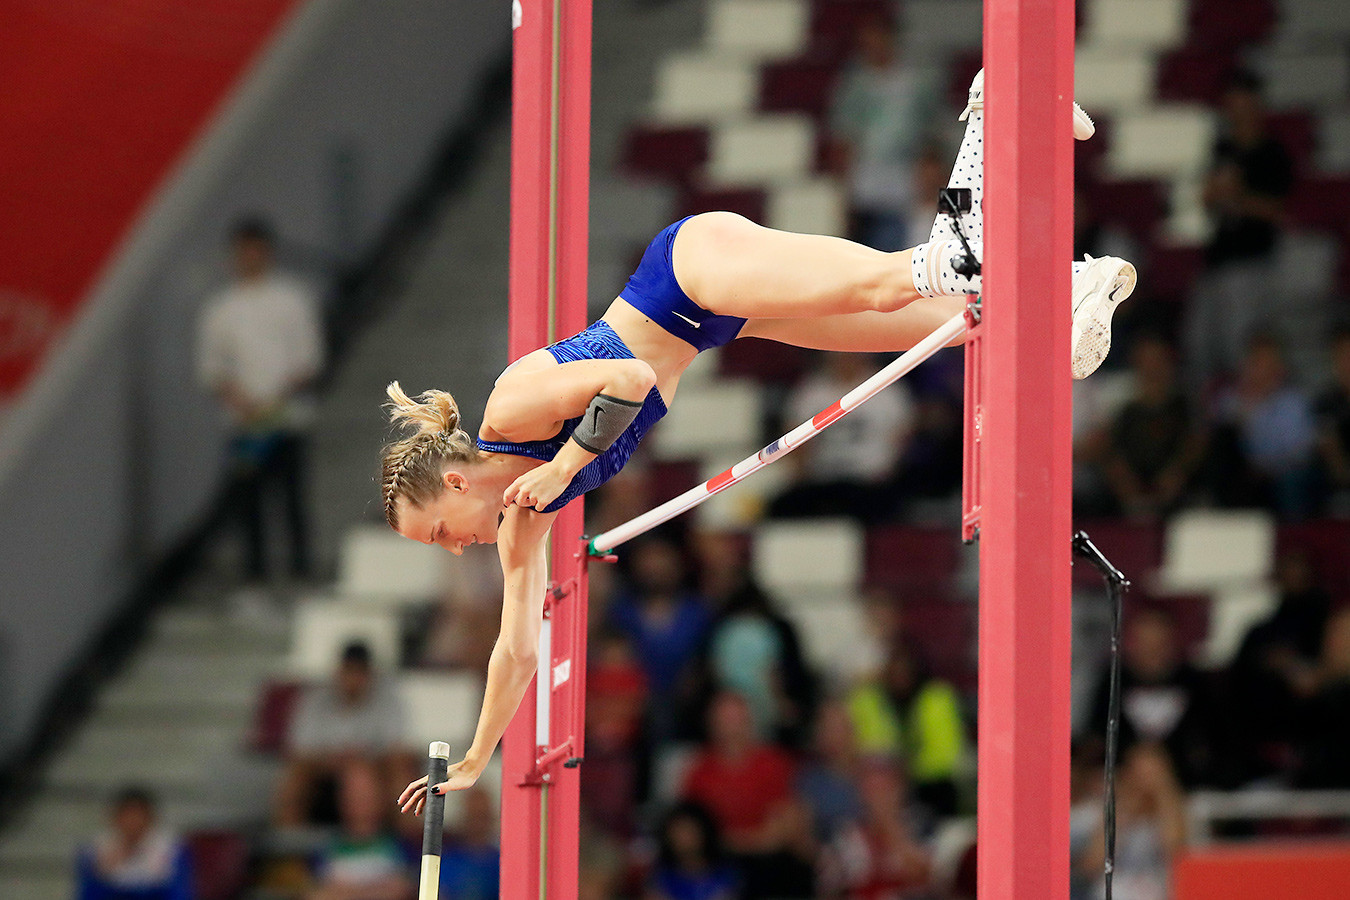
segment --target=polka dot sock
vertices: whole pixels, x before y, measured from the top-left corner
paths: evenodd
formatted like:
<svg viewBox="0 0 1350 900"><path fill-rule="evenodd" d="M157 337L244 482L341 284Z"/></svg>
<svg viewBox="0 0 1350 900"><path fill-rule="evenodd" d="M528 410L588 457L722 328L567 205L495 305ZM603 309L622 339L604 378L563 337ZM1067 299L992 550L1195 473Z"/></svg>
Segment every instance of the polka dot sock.
<svg viewBox="0 0 1350 900"><path fill-rule="evenodd" d="M967 121L966 129L948 185L950 187L971 189L972 198L971 210L961 215L960 220L966 236L972 243L982 241L983 233L983 110L972 111ZM944 214L938 214L930 234L930 241L956 237L951 217Z"/></svg>
<svg viewBox="0 0 1350 900"><path fill-rule="evenodd" d="M950 238L931 241L913 249L911 257L911 272L916 291L923 297L950 296L979 293L981 281L980 276L968 277L955 272L954 262L965 253L959 240ZM982 256L982 244L978 241L971 241L971 248L978 259Z"/></svg>

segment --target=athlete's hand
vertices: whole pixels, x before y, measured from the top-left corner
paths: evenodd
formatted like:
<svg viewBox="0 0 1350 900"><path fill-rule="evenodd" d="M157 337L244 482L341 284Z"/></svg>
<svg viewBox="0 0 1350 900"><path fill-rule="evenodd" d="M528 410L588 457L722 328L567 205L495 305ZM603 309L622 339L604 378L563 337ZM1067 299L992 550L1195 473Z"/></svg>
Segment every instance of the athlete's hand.
<svg viewBox="0 0 1350 900"><path fill-rule="evenodd" d="M520 476L508 487L503 496L503 502L506 507L511 505L542 510L559 497L571 481L573 474L555 460L541 465Z"/></svg>
<svg viewBox="0 0 1350 900"><path fill-rule="evenodd" d="M447 780L435 786L435 792L439 794L466 789L473 786L481 775L482 767L472 765L467 758L448 767ZM400 811L405 813L411 810L416 817L421 815L427 796L427 776L423 776L409 784L399 797Z"/></svg>

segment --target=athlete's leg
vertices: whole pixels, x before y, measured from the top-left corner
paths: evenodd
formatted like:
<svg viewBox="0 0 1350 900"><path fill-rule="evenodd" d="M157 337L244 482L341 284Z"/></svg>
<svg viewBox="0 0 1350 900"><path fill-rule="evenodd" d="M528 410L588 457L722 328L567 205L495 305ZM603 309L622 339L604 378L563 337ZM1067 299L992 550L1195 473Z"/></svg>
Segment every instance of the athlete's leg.
<svg viewBox="0 0 1350 900"><path fill-rule="evenodd" d="M742 329L738 337L759 337L810 349L862 352L898 352L909 349L965 308L967 298L963 297L919 298L902 309L888 313L871 311L811 318L750 319ZM954 346L964 343L964 333L949 345Z"/></svg>
<svg viewBox="0 0 1350 900"><path fill-rule="evenodd" d="M837 237L790 233L767 228L733 213L718 212L699 215L684 223L673 244L673 267L680 286L695 302L714 313L748 318L807 318L867 311L890 312L901 308L926 295L964 296L971 282L953 272L950 259L956 255L956 244L944 241L894 253L881 252Z"/></svg>

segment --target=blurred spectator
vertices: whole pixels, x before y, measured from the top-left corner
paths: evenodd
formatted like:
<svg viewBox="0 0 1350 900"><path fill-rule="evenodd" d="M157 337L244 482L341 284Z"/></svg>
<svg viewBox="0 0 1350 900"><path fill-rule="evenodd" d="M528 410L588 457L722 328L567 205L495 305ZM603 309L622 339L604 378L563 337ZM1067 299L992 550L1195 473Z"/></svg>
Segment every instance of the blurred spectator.
<svg viewBox="0 0 1350 900"><path fill-rule="evenodd" d="M681 803L667 813L660 826L658 856L647 885L646 900L736 900L740 895L740 875L736 868L725 860L717 827L709 813L702 807L693 803Z"/></svg>
<svg viewBox="0 0 1350 900"><path fill-rule="evenodd" d="M1101 824L1104 783L1104 744L1094 735L1073 740L1070 758L1070 846L1071 858L1077 858L1093 838ZM1070 872L1070 900L1091 900L1102 873L1085 871L1075 865Z"/></svg>
<svg viewBox="0 0 1350 900"><path fill-rule="evenodd" d="M914 413L908 386L901 380L824 431L790 457L796 474L794 484L770 504L771 517L846 516L872 522L889 514L882 489L903 454L914 425ZM793 389L787 400L787 413L793 425L811 418L878 371L871 357L862 353L822 353L819 367Z"/></svg>
<svg viewBox="0 0 1350 900"><path fill-rule="evenodd" d="M1135 241L1126 233L1103 222L1097 214L1097 208L1086 189L1079 187L1074 192L1073 259L1082 259L1086 254L1093 257L1114 256L1126 259L1138 260L1141 255Z"/></svg>
<svg viewBox="0 0 1350 900"><path fill-rule="evenodd" d="M646 677L626 636L613 630L605 630L593 642L586 683L586 763L581 772L581 798L591 820L611 835L622 838L630 837L634 830L634 812L645 755L638 752L642 738L643 714L648 694Z"/></svg>
<svg viewBox="0 0 1350 900"><path fill-rule="evenodd" d="M1176 362L1173 348L1160 337L1142 336L1136 340L1130 355L1134 378L1134 394L1111 424L1101 468L1118 510L1133 518L1150 518L1171 513L1187 494L1204 459L1206 442L1193 406L1176 379Z"/></svg>
<svg viewBox="0 0 1350 900"><path fill-rule="evenodd" d="M1202 675L1182 658L1174 620L1164 609L1149 606L1132 612L1125 621L1120 686L1121 705L1120 740L1122 748L1143 742L1165 745L1187 785L1205 782L1211 778L1213 765L1206 691ZM1109 697L1109 678L1104 674L1098 686L1089 728L1091 734L1105 734Z"/></svg>
<svg viewBox="0 0 1350 900"><path fill-rule="evenodd" d="M207 302L198 327L198 366L201 382L221 401L231 421L231 506L236 510L246 534L247 576L260 581L266 574L265 495L276 494L283 505L289 533L292 575L303 578L312 574L304 496L307 432L314 417L312 389L323 363L324 347L315 300L308 292L273 270L275 239L270 224L260 219L248 219L236 224L231 236L235 281Z"/></svg>
<svg viewBox="0 0 1350 900"><path fill-rule="evenodd" d="M708 710L708 741L692 760L681 796L707 808L725 838L726 846L745 872L747 897L811 897L811 860L813 849L809 821L795 793L796 762L786 752L756 739L750 707L743 697L730 691L717 694Z"/></svg>
<svg viewBox="0 0 1350 900"><path fill-rule="evenodd" d="M863 753L897 756L904 760L911 779L915 797L939 815L953 815L957 810L959 794L959 769L969 750L966 726L961 714L959 694L951 684L928 674L914 654L903 644L895 644L879 678L861 683L848 694L847 705Z"/></svg>
<svg viewBox="0 0 1350 900"><path fill-rule="evenodd" d="M368 646L355 642L344 649L332 684L309 688L302 699L288 739L288 753L277 798L275 814L278 826L334 821L333 800L336 776L353 760L372 762L384 776L387 798L396 797L412 776L413 764L403 745L406 726L403 705L392 686L377 678Z"/></svg>
<svg viewBox="0 0 1350 900"><path fill-rule="evenodd" d="M1350 326L1342 326L1336 330L1331 339L1331 381L1318 396L1314 406L1318 429L1318 453L1322 480L1329 492L1327 507L1332 514L1343 516L1350 515Z"/></svg>
<svg viewBox="0 0 1350 900"><path fill-rule="evenodd" d="M900 767L891 761L875 759L862 764L858 788L863 804L863 815L845 827L822 852L820 863L820 896L853 900L899 900L929 897L932 863L929 853L917 838L910 814L906 781Z"/></svg>
<svg viewBox="0 0 1350 900"><path fill-rule="evenodd" d="M1184 795L1174 775L1166 751L1154 744L1141 743L1123 753L1117 788L1117 838L1113 887L1115 897L1121 900L1166 900L1170 895L1170 872L1172 861L1188 840ZM1103 873L1105 842L1101 810L1098 806L1095 827L1087 838L1075 843L1072 856L1075 873L1093 886L1089 896L1099 897L1104 895Z"/></svg>
<svg viewBox="0 0 1350 900"><path fill-rule="evenodd" d="M644 672L651 695L650 704L652 735L657 740L673 737L678 712L689 705L690 668L706 640L712 617L707 600L690 588L690 577L681 546L664 535L647 537L630 545L628 556L630 586L617 593L609 609L610 623L630 639Z"/></svg>
<svg viewBox="0 0 1350 900"><path fill-rule="evenodd" d="M846 707L840 701L827 701L819 707L815 721L811 760L803 768L798 780L798 789L812 816L813 832L818 842L827 843L848 823L860 820L864 814L859 785L859 777L862 761L852 723Z"/></svg>
<svg viewBox="0 0 1350 900"><path fill-rule="evenodd" d="M340 818L339 831L322 853L317 868L317 883L306 900L403 900L415 895L415 885L409 873L406 858L394 836L385 826L389 798L374 767L366 763L354 762L343 767L340 778L339 795Z"/></svg>
<svg viewBox="0 0 1350 900"><path fill-rule="evenodd" d="M77 866L78 900L188 900L192 895L192 878L187 848L179 838L158 824L154 799L144 789L129 787L119 792L113 802L107 830L79 852Z"/></svg>
<svg viewBox="0 0 1350 900"><path fill-rule="evenodd" d="M463 791L460 820L443 848L440 871L440 894L448 900L493 900L499 897L500 852L492 796L480 786Z"/></svg>
<svg viewBox="0 0 1350 900"><path fill-rule="evenodd" d="M713 691L727 689L738 693L750 704L758 736L790 746L798 746L803 740L815 693L814 679L804 659L796 626L775 609L769 596L755 583L746 569L740 586L723 600L719 615L710 632L707 648L707 665Z"/></svg>
<svg viewBox="0 0 1350 900"><path fill-rule="evenodd" d="M914 246L928 241L938 210L937 202L940 191L947 186L950 170L950 156L935 143L925 143L913 159L910 178L912 188L906 208L904 224L904 247Z"/></svg>
<svg viewBox="0 0 1350 900"><path fill-rule="evenodd" d="M1315 673L1314 689L1305 707L1301 767L1298 780L1302 787L1350 789L1350 664L1350 609L1341 609L1328 620L1319 666Z"/></svg>
<svg viewBox="0 0 1350 900"><path fill-rule="evenodd" d="M1278 296L1273 279L1274 256L1287 198L1293 183L1292 159L1278 139L1269 132L1260 79L1247 71L1234 76L1222 99L1222 131L1215 146L1203 198L1215 226L1207 251L1207 269L1188 307L1186 358L1195 373L1197 386L1234 369L1256 324L1275 319L1277 312L1270 299Z"/></svg>
<svg viewBox="0 0 1350 900"><path fill-rule="evenodd" d="M1317 435L1310 402L1305 392L1289 380L1281 344L1275 336L1262 333L1252 338L1236 384L1219 396L1214 446L1214 490L1216 499L1225 506L1265 506L1288 518L1307 516L1312 506L1313 454Z"/></svg>
<svg viewBox="0 0 1350 900"><path fill-rule="evenodd" d="M885 14L862 15L856 29L854 58L842 76L832 99L829 122L833 167L848 178L851 203L851 238L879 250L898 251L908 246L906 213L911 202L910 166L928 134L938 100L938 84L924 73L903 64L894 25Z"/></svg>
<svg viewBox="0 0 1350 900"><path fill-rule="evenodd" d="M1244 781L1287 770L1291 765L1291 751L1308 697L1318 688L1317 674L1330 607L1330 597L1317 583L1307 553L1295 551L1282 554L1276 562L1276 581L1279 592L1279 605L1269 619L1252 626L1232 664L1231 675L1234 695L1241 698L1245 714L1234 718L1225 756L1243 769Z"/></svg>

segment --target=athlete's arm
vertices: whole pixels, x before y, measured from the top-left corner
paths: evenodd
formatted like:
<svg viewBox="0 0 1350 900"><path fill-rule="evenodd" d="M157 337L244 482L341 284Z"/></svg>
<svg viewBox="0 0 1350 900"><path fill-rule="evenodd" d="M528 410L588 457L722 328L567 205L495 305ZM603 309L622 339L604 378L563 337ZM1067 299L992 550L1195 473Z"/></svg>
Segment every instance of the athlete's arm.
<svg viewBox="0 0 1350 900"><path fill-rule="evenodd" d="M497 539L504 576L503 606L500 633L489 662L483 703L474 739L463 760L451 766L442 791L459 790L472 786L480 776L522 700L538 665L538 648L548 567L546 535L557 513L544 514L514 507L506 513ZM403 810L413 809L419 814L426 795L426 776L408 785L400 798Z"/></svg>
<svg viewBox="0 0 1350 900"><path fill-rule="evenodd" d="M602 394L625 401L642 403L657 380L651 365L640 359L604 360L584 360L555 364L550 357L535 366L528 358L501 376L487 401L483 425L510 441L546 440L557 434L565 420L581 416L596 397Z"/></svg>
<svg viewBox="0 0 1350 900"><path fill-rule="evenodd" d="M567 418L584 417L576 431L551 461L520 476L503 494L503 504L543 509L559 497L576 474L609 445L596 439L611 440L631 422L657 380L651 366L642 360L583 360L554 365L540 357L538 366L527 359L500 378L486 406L484 426L510 440L544 440L555 436Z"/></svg>

